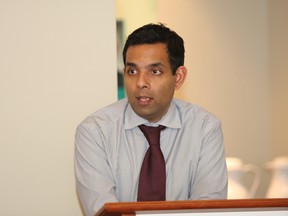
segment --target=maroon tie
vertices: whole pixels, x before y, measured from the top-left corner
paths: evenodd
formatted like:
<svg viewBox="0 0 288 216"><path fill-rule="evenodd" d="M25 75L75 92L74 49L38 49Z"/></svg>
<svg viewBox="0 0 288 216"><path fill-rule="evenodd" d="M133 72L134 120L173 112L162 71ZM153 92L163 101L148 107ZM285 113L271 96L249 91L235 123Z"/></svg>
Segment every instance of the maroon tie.
<svg viewBox="0 0 288 216"><path fill-rule="evenodd" d="M138 126L145 136L148 141L149 145L150 145L147 151L143 161L139 179L138 196L138 201L156 201L165 200L166 198L165 189L166 191L166 178L165 161L162 152L160 148L160 134L161 130L165 128L165 126L150 127L143 125Z"/></svg>

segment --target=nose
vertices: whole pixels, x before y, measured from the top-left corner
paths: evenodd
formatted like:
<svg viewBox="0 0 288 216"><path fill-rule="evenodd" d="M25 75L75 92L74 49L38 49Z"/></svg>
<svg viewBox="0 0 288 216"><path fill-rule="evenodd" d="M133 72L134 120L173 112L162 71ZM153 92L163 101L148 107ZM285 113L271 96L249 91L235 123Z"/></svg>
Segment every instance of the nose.
<svg viewBox="0 0 288 216"><path fill-rule="evenodd" d="M149 86L149 79L146 73L142 72L140 72L138 78L137 83L137 87L142 89L143 88L149 88L150 84Z"/></svg>

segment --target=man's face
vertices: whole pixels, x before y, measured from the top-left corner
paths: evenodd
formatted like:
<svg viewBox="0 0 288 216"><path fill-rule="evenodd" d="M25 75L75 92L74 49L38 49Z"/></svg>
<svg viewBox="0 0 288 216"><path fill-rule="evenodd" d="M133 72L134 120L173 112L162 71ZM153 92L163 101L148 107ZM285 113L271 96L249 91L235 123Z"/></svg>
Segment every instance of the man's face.
<svg viewBox="0 0 288 216"><path fill-rule="evenodd" d="M135 113L151 122L156 122L161 119L163 115L167 112L174 94L174 90L178 88L177 79L178 75L172 75L172 72L167 52L166 45L161 43L154 44L133 45L129 47L126 53L126 61L124 69L124 77L125 87L129 103L130 103Z"/></svg>

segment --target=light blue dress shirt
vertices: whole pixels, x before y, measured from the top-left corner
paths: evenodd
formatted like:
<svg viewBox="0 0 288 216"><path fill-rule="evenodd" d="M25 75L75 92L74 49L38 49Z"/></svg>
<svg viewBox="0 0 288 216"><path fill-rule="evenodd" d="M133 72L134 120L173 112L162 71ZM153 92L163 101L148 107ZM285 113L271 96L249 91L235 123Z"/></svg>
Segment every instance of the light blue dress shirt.
<svg viewBox="0 0 288 216"><path fill-rule="evenodd" d="M80 123L76 131L75 146L75 165L77 192L86 215L93 215L107 202L122 202L137 201L137 196L139 175L143 159L149 145L143 134L137 126L143 124L149 124L146 120L138 116L132 109L127 100L124 99L99 110L87 117L84 121ZM164 156L166 165L166 200L221 199L227 199L227 173L221 123L216 117L199 106L176 99L173 99L168 111L157 124L165 125L167 128L161 132L160 146Z"/></svg>

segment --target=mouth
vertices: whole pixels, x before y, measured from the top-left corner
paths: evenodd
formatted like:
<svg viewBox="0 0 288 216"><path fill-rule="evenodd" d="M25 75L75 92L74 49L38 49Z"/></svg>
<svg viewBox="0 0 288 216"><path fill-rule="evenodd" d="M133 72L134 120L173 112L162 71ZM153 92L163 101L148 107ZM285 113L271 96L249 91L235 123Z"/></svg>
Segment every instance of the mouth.
<svg viewBox="0 0 288 216"><path fill-rule="evenodd" d="M147 105L154 99L152 97L144 96L137 96L136 99L137 100L139 104L143 105Z"/></svg>

